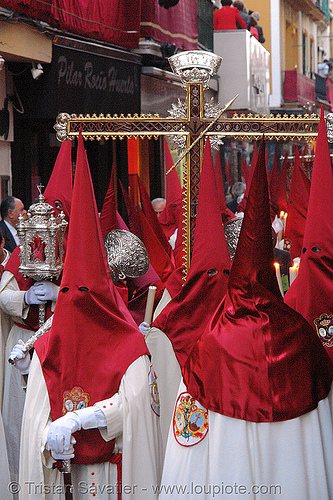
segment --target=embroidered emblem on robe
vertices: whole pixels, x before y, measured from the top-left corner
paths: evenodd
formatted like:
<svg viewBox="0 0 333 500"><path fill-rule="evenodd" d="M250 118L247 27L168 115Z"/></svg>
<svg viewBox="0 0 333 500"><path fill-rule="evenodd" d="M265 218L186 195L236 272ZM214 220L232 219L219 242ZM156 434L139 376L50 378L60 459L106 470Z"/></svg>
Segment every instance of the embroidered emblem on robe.
<svg viewBox="0 0 333 500"><path fill-rule="evenodd" d="M178 443L183 446L192 446L197 444L204 439L208 431L208 411L188 393L181 393L177 400L173 420L173 429L175 438Z"/></svg>
<svg viewBox="0 0 333 500"><path fill-rule="evenodd" d="M157 416L160 416L160 404L158 388L156 380L158 380L157 379L156 375L152 366L150 366L150 370L148 376L150 390L151 406L152 409Z"/></svg>
<svg viewBox="0 0 333 500"><path fill-rule="evenodd" d="M319 337L324 346L329 347L333 347L333 316L325 313L318 318L314 320L314 323Z"/></svg>
<svg viewBox="0 0 333 500"><path fill-rule="evenodd" d="M90 399L89 393L85 393L81 387L75 387L69 391L65 391L63 394L63 407L62 411L63 415L69 411L73 411L87 407Z"/></svg>

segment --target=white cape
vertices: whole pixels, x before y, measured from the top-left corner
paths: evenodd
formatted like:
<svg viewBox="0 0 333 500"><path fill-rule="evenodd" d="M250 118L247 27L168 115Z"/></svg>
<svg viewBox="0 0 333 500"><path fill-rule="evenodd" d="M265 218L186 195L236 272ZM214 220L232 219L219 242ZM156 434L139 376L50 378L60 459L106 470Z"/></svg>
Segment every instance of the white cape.
<svg viewBox="0 0 333 500"><path fill-rule="evenodd" d="M107 427L100 431L106 441L117 438L114 453L122 452L122 499L148 500L157 498L156 490L160 482L161 468L161 448L158 417L152 410L148 377L150 364L148 356L141 356L129 366L121 381L118 392L110 399L96 404L106 416ZM38 357L34 354L30 369L22 427L20 463L20 500L64 500L62 475L52 468L53 459L45 448L47 433L50 422L50 405L47 389ZM99 464L72 465L72 480L74 487L74 500L85 500L95 493L94 500L110 500L117 499L117 466L108 462Z"/></svg>
<svg viewBox="0 0 333 500"><path fill-rule="evenodd" d="M193 498L200 500L211 498L238 498L243 495L250 500L282 500L327 500L333 498L333 389L329 396L320 402L315 410L292 420L270 423L255 423L224 416L214 412L208 411L209 430L203 440L192 446L183 446L177 443L171 424L162 476L160 500L175 498L179 500ZM182 381L179 392L187 392Z"/></svg>

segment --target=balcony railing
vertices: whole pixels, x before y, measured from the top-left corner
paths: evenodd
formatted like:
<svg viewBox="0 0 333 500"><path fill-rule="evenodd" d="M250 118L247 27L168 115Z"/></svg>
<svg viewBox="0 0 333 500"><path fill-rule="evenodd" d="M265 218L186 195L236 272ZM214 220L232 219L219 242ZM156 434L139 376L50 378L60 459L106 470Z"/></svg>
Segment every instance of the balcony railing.
<svg viewBox="0 0 333 500"><path fill-rule="evenodd" d="M288 71L285 71L284 86L284 94L283 98L285 103L292 103L296 105L306 106L308 108L313 106L316 102L317 106L323 104L326 109L331 109L333 112L333 81L329 78L323 78L316 74L315 76L315 80L309 78L299 73L295 70Z"/></svg>
<svg viewBox="0 0 333 500"><path fill-rule="evenodd" d="M285 103L288 102L298 103L302 105L309 105L315 104L315 81L298 72L295 70L286 70L284 77L284 93L283 97Z"/></svg>
<svg viewBox="0 0 333 500"><path fill-rule="evenodd" d="M329 17L329 7L328 0L312 0L315 5L324 13L326 17Z"/></svg>

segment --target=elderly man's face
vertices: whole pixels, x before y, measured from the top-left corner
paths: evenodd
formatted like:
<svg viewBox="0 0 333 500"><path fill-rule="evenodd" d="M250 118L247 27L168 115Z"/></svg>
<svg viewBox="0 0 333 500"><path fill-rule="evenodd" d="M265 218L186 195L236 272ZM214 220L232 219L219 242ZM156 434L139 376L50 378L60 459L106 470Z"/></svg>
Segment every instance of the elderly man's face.
<svg viewBox="0 0 333 500"><path fill-rule="evenodd" d="M8 212L8 216L10 220L11 226L16 227L18 220L19 214L20 214L24 217L25 217L27 212L25 209L23 204L21 200L16 198L15 201L15 206L13 210L10 209Z"/></svg>
<svg viewBox="0 0 333 500"><path fill-rule="evenodd" d="M157 216L158 217L164 209L166 204L164 203L166 202L155 202L153 207L155 212Z"/></svg>

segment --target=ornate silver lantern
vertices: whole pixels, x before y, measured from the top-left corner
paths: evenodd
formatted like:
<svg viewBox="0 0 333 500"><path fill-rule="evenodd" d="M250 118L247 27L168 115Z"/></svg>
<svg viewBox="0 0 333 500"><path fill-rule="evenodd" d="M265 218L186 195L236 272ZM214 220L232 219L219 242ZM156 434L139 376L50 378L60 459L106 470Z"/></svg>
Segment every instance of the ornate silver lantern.
<svg viewBox="0 0 333 500"><path fill-rule="evenodd" d="M19 214L19 220L16 227L20 243L20 263L19 270L24 277L29 277L36 281L57 279L60 275L63 268L63 253L64 255L63 245L64 235L67 224L63 211L55 218L52 206L44 201L44 197L41 191L41 186L38 187L40 193L38 202L31 205L25 218ZM44 321L40 307L40 326Z"/></svg>

